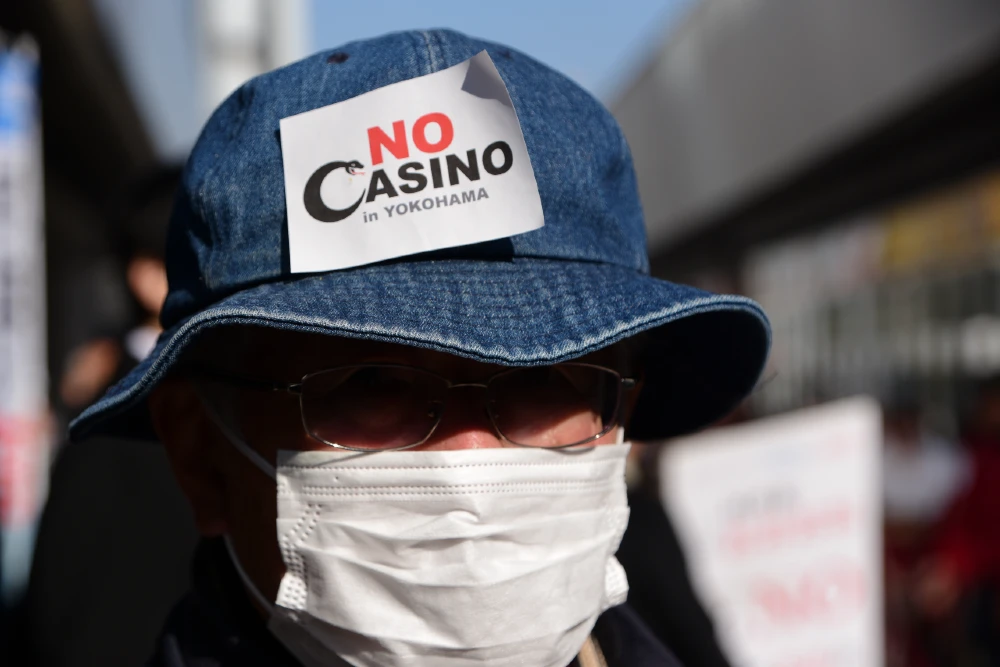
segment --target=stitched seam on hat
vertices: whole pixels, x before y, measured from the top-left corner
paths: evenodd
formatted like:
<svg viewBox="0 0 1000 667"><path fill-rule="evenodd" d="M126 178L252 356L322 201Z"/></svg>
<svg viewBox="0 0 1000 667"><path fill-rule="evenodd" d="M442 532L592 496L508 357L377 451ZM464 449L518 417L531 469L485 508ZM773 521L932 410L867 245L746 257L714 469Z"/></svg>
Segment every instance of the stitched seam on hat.
<svg viewBox="0 0 1000 667"><path fill-rule="evenodd" d="M79 415L72 425L80 438L90 433L101 416L109 420L132 406L145 394L149 386L162 379L162 368L174 365L174 357L178 356L198 332L213 325L236 324L252 324L266 322L298 325L303 330L313 330L320 333L363 333L355 330L328 324L301 322L264 316L258 312L240 308L241 312L213 313L206 317L204 311L194 315L178 329L157 358L153 360L140 378L127 390L113 398L109 404L95 403ZM585 355L598 343L603 346L612 344L621 338L621 333L645 329L651 322L660 321L659 327L679 319L707 312L730 310L756 315L764 326L766 335L766 347L770 346L772 333L766 317L759 305L749 298L731 295L719 295L659 309L642 317L633 318L603 332L598 337L592 336L581 345L569 340L573 356ZM477 355L481 360L511 363L510 359L491 356L487 350L472 351L451 341L439 338L420 338L413 336L400 336L397 332L394 336L394 342L408 341L466 355ZM544 364L563 357L568 346L564 345L536 363ZM388 337L392 332L380 332Z"/></svg>
<svg viewBox="0 0 1000 667"><path fill-rule="evenodd" d="M250 115L249 110L255 98L256 86L251 84L253 80L243 83L243 85L233 94L240 95L247 91L248 98L240 111L240 116L232 126L232 131L225 145L212 165L206 172L198 187L201 194L198 207L201 218L208 227L212 243L212 247L206 265L203 280L204 285L211 289L214 283L212 274L216 261L217 251L220 241L216 233L215 216L209 221L207 213L204 207L206 198L204 189L211 178L225 160L242 131L245 124Z"/></svg>
<svg viewBox="0 0 1000 667"><path fill-rule="evenodd" d="M308 330L323 332L335 331L344 334L373 333L391 337L398 342L403 341L425 345L430 344L444 350L453 351L466 355L473 354L484 360L511 363L509 358L495 355L488 349L472 349L457 344L448 338L433 336L418 337L385 330L377 330L371 327L351 328L316 319L306 321L302 318L276 318L257 311L243 310L243 312L219 313L205 319L192 318L183 329L199 329L210 323L247 324L263 322L293 324ZM609 345L623 332L634 330L654 321L666 319L666 323L682 317L726 308L761 314L759 307L751 300L744 297L728 298L721 302L712 296L674 307L662 309L642 317L637 317L601 332L599 336L588 336L582 341L571 340L543 358L535 361L540 364L551 363L553 359L558 359L568 352L575 355L585 354L596 344Z"/></svg>
<svg viewBox="0 0 1000 667"><path fill-rule="evenodd" d="M434 44L435 54L435 63L442 69L447 68L452 65L446 43L442 37L442 32L439 30L435 30L430 34Z"/></svg>
<svg viewBox="0 0 1000 667"><path fill-rule="evenodd" d="M427 57L427 65L425 74L429 74L437 71L437 58L431 43L431 36L429 32L425 31L420 31L418 34L422 37Z"/></svg>
<svg viewBox="0 0 1000 667"><path fill-rule="evenodd" d="M270 316L255 310L239 309L243 312L219 313L207 320L237 324L260 322L268 322L298 325L304 329L314 329L323 332L335 331L345 334L372 333L393 339L397 342L406 341L426 345L431 344L443 350L455 351L463 355L473 355L483 360L510 364L512 360L505 356L497 355L488 349L479 347L471 348L453 342L454 337L405 335L383 327L350 327L317 318L283 318ZM727 308L760 314L760 310L754 306L752 300L746 299L746 308L739 308L735 299L721 303L710 296L675 307L661 309L653 313L632 319L603 331L598 335L588 335L579 340L568 340L543 358L537 359L530 363L546 364L563 357L567 353L577 356L585 354L597 344L603 346L612 344L622 333L636 329L655 321L665 319L664 324L680 317ZM199 320L196 325L203 325L206 320Z"/></svg>
<svg viewBox="0 0 1000 667"><path fill-rule="evenodd" d="M448 350L457 350L466 354L476 354L485 359L496 359L509 362L507 356L494 357L486 347L470 350L466 347L452 342L453 336L401 336L398 332L382 326L357 326L350 323L318 316L297 316L293 318L274 317L253 309L239 309L243 312L233 312L228 316L238 318L247 317L271 322L295 324L302 327L317 327L324 331L336 330L347 333L365 333L397 338L426 344L430 343ZM570 321L570 325L549 331L550 336L574 335L559 348L577 348L581 345L589 347L594 336L586 335L577 340L579 325L571 323L578 320L579 312L567 312L562 319ZM598 338L614 337L621 332L649 321L678 313L675 308L671 308L669 314L661 311L638 320L616 326L611 331L601 332ZM720 297L706 296L683 305L685 310L696 313L703 304L715 305ZM442 304L462 303L462 295L437 294L436 299ZM641 273L633 269L629 270L617 265L610 265L622 270ZM513 313L504 313L505 320L517 316ZM537 363L542 363L554 357L550 355ZM189 324L193 324L199 319L196 314ZM740 298L727 297L726 301L731 302ZM748 304L754 303L743 297ZM267 283L264 287L276 283ZM219 314L227 319L227 315ZM314 279L310 277L302 280Z"/></svg>
<svg viewBox="0 0 1000 667"><path fill-rule="evenodd" d="M632 166L632 179L635 184L635 200L638 206L640 220L643 229L644 247L638 251L637 256L632 259L638 259L638 265L643 268L643 273L649 273L649 258L645 248L648 244L648 235L645 222L645 214L638 191L638 182ZM614 132L618 141L619 147L618 161L615 167L616 176L627 170L628 165L632 164L630 147L625 136L618 123L614 120ZM628 247L629 242L623 231L624 225L622 220L615 226L615 230L624 243L624 247Z"/></svg>
<svg viewBox="0 0 1000 667"><path fill-rule="evenodd" d="M282 285L290 280L297 281L322 280L325 274L314 274L297 278L289 276L273 277L264 277L244 283L233 285L220 294L213 295L210 299L196 304L189 316L193 317L210 306L239 292L271 285ZM582 264L607 266L643 276L649 277L648 271L644 271L639 268L599 259L583 257L553 257L538 253L527 253L517 257L518 260L541 260L555 264ZM439 301L447 303L462 302L465 298L463 293L457 294L441 294L436 297ZM376 269L396 264L395 260L358 267L354 270ZM497 262L490 260L470 260L460 259L454 261L484 261L491 263L509 264L509 261ZM453 261L452 260L434 260L421 265L421 268L432 266L434 261ZM514 314L499 316L508 319L517 318ZM576 315L568 312L564 319L570 319ZM487 314L495 319L495 315Z"/></svg>

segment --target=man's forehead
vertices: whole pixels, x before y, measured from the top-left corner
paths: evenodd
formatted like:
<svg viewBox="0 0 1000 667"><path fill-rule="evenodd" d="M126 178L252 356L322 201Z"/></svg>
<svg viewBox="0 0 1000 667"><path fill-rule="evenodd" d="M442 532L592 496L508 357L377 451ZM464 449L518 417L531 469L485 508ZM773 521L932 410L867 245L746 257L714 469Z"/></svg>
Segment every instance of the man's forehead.
<svg viewBox="0 0 1000 667"><path fill-rule="evenodd" d="M315 333L243 326L228 326L213 330L199 342L196 353L197 362L244 373L251 372L262 376L292 380L314 371L344 364L377 362L406 364L430 369L448 375L457 374L499 372L508 366L477 361L448 353L401 344ZM588 355L580 360L615 367L620 365L621 351L617 346L612 346Z"/></svg>

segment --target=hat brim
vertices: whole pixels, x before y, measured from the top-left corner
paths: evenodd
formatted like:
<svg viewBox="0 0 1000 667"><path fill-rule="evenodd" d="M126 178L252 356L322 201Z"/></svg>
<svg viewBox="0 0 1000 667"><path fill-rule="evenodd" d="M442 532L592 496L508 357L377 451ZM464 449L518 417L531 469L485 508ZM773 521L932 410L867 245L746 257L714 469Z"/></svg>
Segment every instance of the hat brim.
<svg viewBox="0 0 1000 667"><path fill-rule="evenodd" d="M758 305L744 297L718 295L660 280L615 265L517 257L510 261L450 260L393 263L301 277L259 285L234 293L165 330L151 354L69 426L73 440L99 434L153 438L144 401L150 390L171 371L193 340L207 329L229 325L248 325L382 341L432 349L486 362L515 366L554 363L576 358L647 330L651 332L644 371L644 388L628 431L636 439L663 438L696 430L724 416L752 390L764 366L770 343L769 323Z"/></svg>

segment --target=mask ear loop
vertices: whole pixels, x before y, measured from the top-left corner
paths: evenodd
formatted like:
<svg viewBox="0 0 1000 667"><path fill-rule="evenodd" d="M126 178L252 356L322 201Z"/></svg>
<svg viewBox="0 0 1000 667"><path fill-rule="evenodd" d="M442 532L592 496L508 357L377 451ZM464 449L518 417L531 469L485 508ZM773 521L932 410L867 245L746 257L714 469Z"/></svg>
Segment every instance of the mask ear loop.
<svg viewBox="0 0 1000 667"><path fill-rule="evenodd" d="M242 566L233 546L229 535L228 534L223 537L230 559L234 566L246 589L262 608L273 614L274 603L268 600L259 590L246 573Z"/></svg>
<svg viewBox="0 0 1000 667"><path fill-rule="evenodd" d="M234 430L222 416L214 400L210 399L204 386L199 383L194 383L194 389L206 412L212 421L234 448L246 457L252 463L266 474L272 478L276 478L276 472L274 467L244 441L240 435ZM248 592L264 610L273 613L274 604L261 593L244 569L232 543L230 536L226 534L223 538L230 560Z"/></svg>
<svg viewBox="0 0 1000 667"><path fill-rule="evenodd" d="M210 418L215 425L232 445L252 463L272 479L277 479L275 467L254 449L229 425L228 421L222 417L214 401L208 397L204 387L199 383L194 383L195 391Z"/></svg>

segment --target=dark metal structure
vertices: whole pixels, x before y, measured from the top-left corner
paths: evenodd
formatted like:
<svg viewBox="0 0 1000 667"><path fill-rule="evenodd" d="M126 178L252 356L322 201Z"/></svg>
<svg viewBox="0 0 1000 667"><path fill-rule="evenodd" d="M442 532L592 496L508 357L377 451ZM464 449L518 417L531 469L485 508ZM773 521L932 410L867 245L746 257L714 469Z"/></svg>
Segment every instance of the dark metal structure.
<svg viewBox="0 0 1000 667"><path fill-rule="evenodd" d="M680 278L707 265L730 265L749 247L805 228L821 225L857 211L956 178L1000 160L1000 6L998 0L799 0L790 3L783 0L702 0L613 107L632 145L647 215L655 272Z"/></svg>

